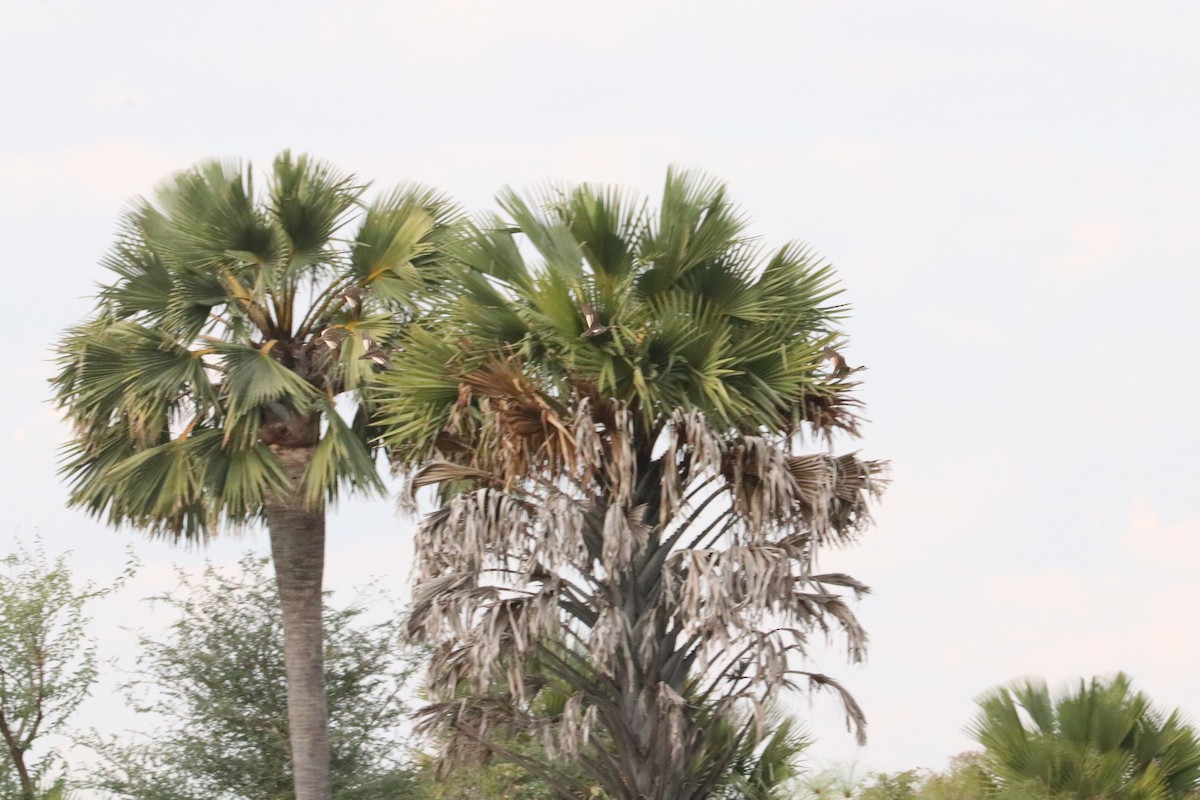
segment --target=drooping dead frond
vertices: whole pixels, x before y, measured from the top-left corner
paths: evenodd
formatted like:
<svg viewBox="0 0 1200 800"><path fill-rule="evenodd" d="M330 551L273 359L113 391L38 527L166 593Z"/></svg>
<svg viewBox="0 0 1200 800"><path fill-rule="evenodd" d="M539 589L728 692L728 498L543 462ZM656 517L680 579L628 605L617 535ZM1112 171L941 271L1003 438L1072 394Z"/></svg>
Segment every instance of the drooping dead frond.
<svg viewBox="0 0 1200 800"><path fill-rule="evenodd" d="M544 393L525 372L519 358L511 356L506 358L493 358L478 368L464 374L460 379L459 410L451 419L447 434L469 443L475 464L490 471L507 485L536 473L549 474L572 470L574 465L574 443L568 428L565 410L558 401Z"/></svg>
<svg viewBox="0 0 1200 800"><path fill-rule="evenodd" d="M814 435L831 443L834 436L840 432L858 437L860 418L857 411L863 404L848 392L857 386L857 382L841 382L835 387L826 387L820 391L807 392L800 399L797 405L790 410L792 427L797 431L801 430L800 422L807 423Z"/></svg>
<svg viewBox="0 0 1200 800"><path fill-rule="evenodd" d="M457 481L476 481L485 483L492 479L492 474L486 471L447 461L434 461L419 469L411 479L411 483L414 488L419 488Z"/></svg>
<svg viewBox="0 0 1200 800"><path fill-rule="evenodd" d="M847 730L853 732L859 745L864 745L866 741L866 718L861 707L853 697L840 682L824 674L808 672L797 672L797 674L808 679L808 688L813 691L830 691L835 693L841 702L844 710Z"/></svg>
<svg viewBox="0 0 1200 800"><path fill-rule="evenodd" d="M434 644L429 694L442 704L429 718L460 732L467 718L458 698L489 698L485 708L532 732L534 718L549 731L547 746L599 771L630 749L663 765L688 765L705 746L701 717L761 710L765 699L794 684L810 632L841 634L854 661L863 658L866 636L839 590L861 595L868 588L845 574L813 574L816 548L856 537L867 517L867 502L880 491L882 464L849 457L791 455L785 439L717 431L699 413L678 414L664 427L653 459L636 446L635 419L622 405L584 394L570 414L526 384L520 366L507 362L475 374L464 395L476 418L455 420L453 434L495 443L506 438L520 451L471 452L458 461L436 462L412 477L413 484L461 487L419 529L416 542L418 577L410 628L414 638ZM529 687L543 688L538 676L554 678L562 699L553 715L539 714ZM861 710L839 685L818 674L808 683L833 688L861 734ZM473 709L472 742L485 741L483 705ZM656 796L652 774L636 796ZM541 471L552 460L558 471Z"/></svg>
<svg viewBox="0 0 1200 800"><path fill-rule="evenodd" d="M859 460L855 454L832 456L825 454L810 454L803 456L791 456L786 459L787 467L795 482L798 492L798 512L803 516L820 543L843 543L852 540L859 530L869 523L868 501L877 497L886 484L887 462Z"/></svg>

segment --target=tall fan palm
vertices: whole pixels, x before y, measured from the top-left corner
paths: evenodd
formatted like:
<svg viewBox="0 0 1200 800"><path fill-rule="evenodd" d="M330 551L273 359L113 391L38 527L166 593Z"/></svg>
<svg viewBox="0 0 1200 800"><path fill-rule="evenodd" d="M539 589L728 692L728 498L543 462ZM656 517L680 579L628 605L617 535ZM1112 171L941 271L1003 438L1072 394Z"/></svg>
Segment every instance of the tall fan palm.
<svg viewBox="0 0 1200 800"><path fill-rule="evenodd" d="M745 222L718 182L672 170L658 211L619 191L584 186L527 200L509 191L500 200L510 220L486 219L458 248L460 295L428 328L415 328L379 395L385 437L415 488L437 484L442 506L419 530L412 635L433 643L430 720L463 743L499 749L489 733L500 728L543 733L614 798L661 800L705 797L721 786L756 727L738 723L774 691L794 681L842 690L831 678L797 668L811 629L842 628L853 659L862 656L865 636L837 589L867 590L848 575L815 573L812 556L820 546L852 539L866 521L866 500L879 489L880 463L824 454L794 455L791 447L803 433L825 438L856 431L848 372L826 362L840 338L832 270L797 245L763 254L744 233ZM560 714L541 714L527 701L547 676L571 689ZM568 795L577 790L552 763L509 753ZM861 728L862 716L850 696L843 694L850 720Z"/></svg>
<svg viewBox="0 0 1200 800"><path fill-rule="evenodd" d="M127 524L185 542L203 541L225 525L267 522L283 612L289 719L297 799L329 800L329 751L322 669L321 603L326 505L344 491L378 492L382 488L369 438L369 385L376 370L389 365L388 348L414 312L457 213L442 195L417 187L402 188L364 208L360 200L365 185L317 161L285 152L275 159L265 190L256 191L251 168L209 161L177 174L160 187L154 202L137 199L125 215L116 245L104 262L114 280L100 290L96 313L67 332L59 347L58 402L74 426L75 438L66 446L63 470L71 485L70 502L115 525ZM343 418L338 401L347 396L358 402L352 421Z"/></svg>
<svg viewBox="0 0 1200 800"><path fill-rule="evenodd" d="M1002 791L1038 787L1039 795L1086 800L1175 800L1191 796L1200 786L1200 738L1176 710L1168 716L1154 709L1145 694L1132 691L1130 677L1119 673L1111 679L1092 678L1053 696L1043 680L1028 679L992 690L978 700L980 709L969 731L985 749L984 762Z"/></svg>

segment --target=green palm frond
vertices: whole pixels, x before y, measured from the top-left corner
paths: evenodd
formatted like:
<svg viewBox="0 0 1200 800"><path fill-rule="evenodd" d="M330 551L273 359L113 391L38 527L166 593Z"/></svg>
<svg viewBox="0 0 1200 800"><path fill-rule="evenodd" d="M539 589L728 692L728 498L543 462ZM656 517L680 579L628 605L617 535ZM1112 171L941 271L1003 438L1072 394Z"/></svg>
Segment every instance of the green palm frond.
<svg viewBox="0 0 1200 800"><path fill-rule="evenodd" d="M468 271L494 279L498 285L512 287L517 290L530 288L531 274L517 243L516 234L518 230L494 214L484 216L479 220L466 226L463 239L450 243L449 254Z"/></svg>
<svg viewBox="0 0 1200 800"><path fill-rule="evenodd" d="M1120 673L1108 679L1081 680L1054 695L1041 679L1027 679L993 690L978 699L980 710L968 732L985 747L985 762L1003 788L1034 784L1055 796L1078 798L1110 797L1119 800L1181 800L1200 787L1200 736L1174 712L1168 718L1153 708L1145 694L1133 691L1129 676Z"/></svg>
<svg viewBox="0 0 1200 800"><path fill-rule="evenodd" d="M336 261L337 256L332 247L335 237L350 220L350 213L366 187L350 176L343 175L329 165L316 161L305 155L293 156L288 150L276 157L273 166L273 179L269 191L268 212L282 234L289 259L288 268L296 272L308 266Z"/></svg>
<svg viewBox="0 0 1200 800"><path fill-rule="evenodd" d="M288 477L278 459L268 446L256 442L246 447L233 447L220 443L217 436L205 436L194 444L198 458L207 465L204 476L206 488L209 494L222 499L225 513L234 521L247 521L256 518L266 498L284 491L288 488Z"/></svg>
<svg viewBox="0 0 1200 800"><path fill-rule="evenodd" d="M498 202L502 209L509 214L517 228L525 234L542 259L545 266L543 272L552 283L562 282L568 285L580 279L584 263L583 250L564 219L546 216L545 211L562 202L555 189L546 190L540 197L536 195L528 201L512 189L505 189L498 195Z"/></svg>
<svg viewBox="0 0 1200 800"><path fill-rule="evenodd" d="M649 222L646 202L632 193L617 187L597 187L585 184L565 199L563 206L557 209L558 215L566 222L598 284L599 294L604 300L610 300L615 284L631 272L637 261L636 244L645 233Z"/></svg>
<svg viewBox="0 0 1200 800"><path fill-rule="evenodd" d="M125 212L120 223L117 242L112 250L100 263L119 277L119 283L102 288L100 297L109 302L112 313L118 317L144 313L148 318L161 319L167 309L172 293L173 283L170 271L160 254L146 244L144 233L144 218L153 211L143 203L138 203Z"/></svg>
<svg viewBox="0 0 1200 800"><path fill-rule="evenodd" d="M94 517L101 517L114 526L125 522L126 518L120 505L120 487L107 480L107 475L124 461L137 453L137 449L121 426L91 431L86 440L77 439L62 446L60 471L70 487L69 504L83 509Z"/></svg>
<svg viewBox="0 0 1200 800"><path fill-rule="evenodd" d="M219 355L223 371L222 391L227 400L227 415L234 426L248 416L257 416L262 408L270 404L280 404L297 413L306 414L319 393L314 386L272 356L270 347L257 348L236 344L216 343L213 348Z"/></svg>
<svg viewBox="0 0 1200 800"><path fill-rule="evenodd" d="M808 424L823 436L838 428L853 431L856 422L847 384L832 381L822 349L842 339L836 323L846 309L832 302L838 293L832 269L802 245L787 245L766 257L745 234L746 217L728 198L723 184L691 171L671 169L657 213L638 197L606 186L550 187L527 196L505 189L499 200L509 219L480 218L451 249L457 266L455 299L442 312L432 335L452 337L460 348L519 352L567 394L581 381L637 410L647 431L662 428L674 408L696 408L722 426L747 432ZM422 375L433 367L417 354L421 347L405 344L404 349ZM393 417L409 417L401 391L391 391ZM518 234L533 246L528 254L518 246ZM393 432L390 442L403 442L407 433Z"/></svg>
<svg viewBox="0 0 1200 800"><path fill-rule="evenodd" d="M378 473L374 455L369 444L360 433L344 420L332 405L323 403L323 416L329 427L315 449L310 466L305 478L304 499L309 507L319 507L323 502L336 500L341 486L372 494L382 493L384 487Z"/></svg>
<svg viewBox="0 0 1200 800"><path fill-rule="evenodd" d="M402 359L405 367L384 374L372 394L372 400L381 410L378 424L385 431L384 438L394 448L398 459L404 463L419 463L433 448L436 440L446 426L459 397L458 367L467 368L460 360L461 351L452 343L419 326L413 326L406 333Z"/></svg>
<svg viewBox="0 0 1200 800"><path fill-rule="evenodd" d="M785 716L771 708L762 717L748 715L743 719L722 719L713 722L709 746L696 765L697 770L715 785L713 795L724 800L782 800L790 796L788 789L790 781L797 775L800 755L813 741L804 734L795 718ZM720 762L726 762L725 770L713 770Z"/></svg>
<svg viewBox="0 0 1200 800"><path fill-rule="evenodd" d="M448 239L443 233L456 214L454 207L443 195L420 185L409 185L398 189L378 200L369 207L351 250L351 270L361 285L370 285L376 294L402 308L412 308L424 287L429 283L428 271Z"/></svg>
<svg viewBox="0 0 1200 800"><path fill-rule="evenodd" d="M71 502L116 524L127 523L175 536L201 537L221 522L241 523L260 513L263 501L286 486L285 473L270 446L311 447L315 456L303 493L309 504L324 502L342 491L378 492L382 488L365 434L372 425L349 426L335 413L334 398L352 392L361 409L400 332L422 304L416 297L443 279L444 247L457 238L460 212L446 197L420 186L404 186L363 208L364 183L313 158L284 151L275 160L260 186L250 165L207 160L162 182L151 201L138 199L123 214L116 243L102 263L111 276L100 291L95 315L67 331L59 346L59 372L51 383L76 435L64 450L63 471L72 486Z"/></svg>
<svg viewBox="0 0 1200 800"><path fill-rule="evenodd" d="M252 167L227 162L203 162L160 185L156 195L157 203L165 214L159 219L163 224L147 230L168 255L197 269L226 270L261 293L267 289L268 282L261 279L270 275L284 252L286 241L283 231L270 223L267 210L256 202Z"/></svg>
<svg viewBox="0 0 1200 800"><path fill-rule="evenodd" d="M56 381L60 397L72 404L72 416L80 430L86 433L101 433L115 423L124 425L132 443L153 444L169 432L169 427L181 415L206 416L217 401L217 394L202 359L153 330L128 321L113 322L102 318L69 333L62 345L64 369Z"/></svg>
<svg viewBox="0 0 1200 800"><path fill-rule="evenodd" d="M733 247L741 243L747 220L746 215L730 202L724 184L699 172L672 167L668 172L656 225L646 233L641 246L642 259L654 263L653 269L663 273L674 283L697 266L719 260Z"/></svg>

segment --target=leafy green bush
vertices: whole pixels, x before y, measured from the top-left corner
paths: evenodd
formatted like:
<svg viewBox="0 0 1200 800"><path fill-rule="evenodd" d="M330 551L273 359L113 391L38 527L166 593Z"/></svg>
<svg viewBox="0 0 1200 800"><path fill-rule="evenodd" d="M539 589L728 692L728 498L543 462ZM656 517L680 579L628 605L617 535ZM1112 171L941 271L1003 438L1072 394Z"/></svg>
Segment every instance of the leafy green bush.
<svg viewBox="0 0 1200 800"><path fill-rule="evenodd" d="M149 735L91 741L103 760L92 780L93 787L127 800L275 800L292 796L280 609L266 559L243 557L239 571L230 575L210 565L198 581L180 573L180 587L153 600L176 614L176 620L162 637L143 636L135 677L124 686L134 708L159 724ZM399 692L412 670L411 660L399 658L398 626L394 620L371 624L363 622L364 605L325 610L326 673L333 751L334 796L341 800L409 797L413 789L400 730L407 711Z"/></svg>
<svg viewBox="0 0 1200 800"><path fill-rule="evenodd" d="M28 800L63 797L67 787L60 774L61 758L55 749L45 747L45 736L62 732L63 725L89 693L97 677L95 644L86 634L85 606L115 591L133 573L133 560L111 586L103 588L75 582L63 555L48 560L39 540L32 551L18 544L13 552L0 561L0 743L0 797Z"/></svg>

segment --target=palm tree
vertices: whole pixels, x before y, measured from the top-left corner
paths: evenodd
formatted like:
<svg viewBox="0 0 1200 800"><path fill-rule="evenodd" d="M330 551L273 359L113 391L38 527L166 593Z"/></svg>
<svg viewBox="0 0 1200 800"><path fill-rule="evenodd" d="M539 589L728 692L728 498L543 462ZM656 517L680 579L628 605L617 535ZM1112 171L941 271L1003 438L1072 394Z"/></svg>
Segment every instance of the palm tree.
<svg viewBox="0 0 1200 800"><path fill-rule="evenodd" d="M1037 796L1115 800L1179 800L1200 789L1200 738L1177 710L1167 715L1153 708L1145 694L1132 691L1130 677L1119 672L1114 678L1083 681L1052 696L1044 680L1027 679L989 691L978 700L980 709L969 731L985 749L984 764L1001 790L1037 787Z"/></svg>
<svg viewBox="0 0 1200 800"><path fill-rule="evenodd" d="M509 191L500 198L509 219L486 218L456 247L458 295L426 327L414 327L378 398L385 440L415 489L436 485L441 507L424 520L417 537L417 576L410 633L434 646L429 717L453 745L497 751L496 730L542 736L615 799L670 800L706 797L718 789L754 730L738 723L780 688L801 683L840 691L851 722L862 735L861 711L832 678L797 667L812 630L842 629L853 660L862 656L866 637L838 590L867 591L849 575L815 573L813 556L820 547L853 539L867 520L866 500L880 488L881 463L825 453L794 455L793 446L803 434L825 439L857 432L850 371L835 349L841 340L832 269L799 245L764 254L744 232L745 220L716 181L672 169L657 213L628 193L585 185L528 199ZM560 713L538 713L528 701L547 676L570 689ZM566 796L577 790L549 761L523 760Z"/></svg>
<svg viewBox="0 0 1200 800"><path fill-rule="evenodd" d="M798 760L811 741L800 729L796 719L775 713L770 713L761 717L752 716L740 722L741 728L729 728L730 720L721 721L739 743L739 750L729 764L724 777L713 793L722 800L783 800L794 795L792 783L799 773ZM710 737L715 732L717 741L721 741L721 731L710 731Z"/></svg>
<svg viewBox="0 0 1200 800"><path fill-rule="evenodd" d="M183 542L201 542L222 528L266 520L283 612L289 724L297 800L329 800L329 749L322 669L321 605L326 505L345 491L379 492L382 488L369 438L369 386L376 371L389 365L388 349L414 311L457 212L443 196L417 186L399 189L364 208L362 183L315 160L283 152L274 162L265 190L256 190L251 167L207 161L174 176L158 189L155 202L136 200L124 216L115 247L103 263L114 276L100 291L95 313L68 331L58 346L57 401L75 428L61 468L71 484L70 503L116 526L126 524Z"/></svg>

